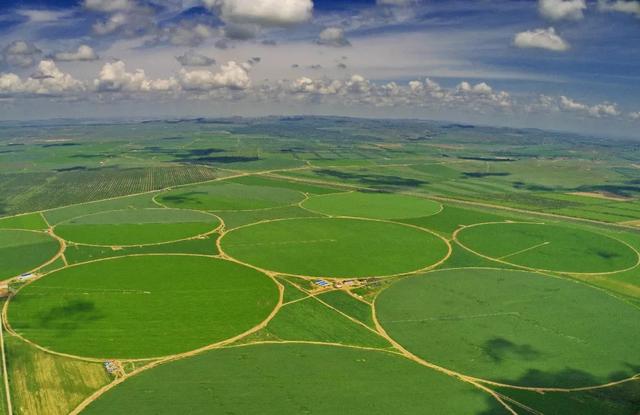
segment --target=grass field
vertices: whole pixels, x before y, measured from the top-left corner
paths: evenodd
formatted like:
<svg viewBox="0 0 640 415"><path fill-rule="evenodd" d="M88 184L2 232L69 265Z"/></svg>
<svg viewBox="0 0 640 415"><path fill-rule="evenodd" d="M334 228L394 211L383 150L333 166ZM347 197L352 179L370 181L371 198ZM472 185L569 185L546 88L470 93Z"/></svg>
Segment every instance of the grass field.
<svg viewBox="0 0 640 415"><path fill-rule="evenodd" d="M294 344L249 346L214 351L192 358L173 363L142 373L107 393L86 410L87 414L135 413L142 414L166 414L180 412L192 414L231 413L291 414L296 413L331 414L341 413L358 414L385 413L423 414L426 407L433 414L500 414L505 412L495 408L484 393L452 378L425 369L410 361L389 353L325 346ZM240 383L231 379L243 379Z"/></svg>
<svg viewBox="0 0 640 415"><path fill-rule="evenodd" d="M334 216L340 216L361 217L379 219L403 219L429 216L438 213L441 209L441 205L431 200L392 194L378 193L349 192L345 193L333 194L313 197L303 202L302 206L312 211Z"/></svg>
<svg viewBox="0 0 640 415"><path fill-rule="evenodd" d="M384 276L415 271L433 265L447 255L448 247L441 239L425 231L393 223L366 220L317 218L273 221L245 227L230 232L222 238L222 249L228 254L237 259L269 270L285 273L320 277L324 276L343 278L351 277Z"/></svg>
<svg viewBox="0 0 640 415"><path fill-rule="evenodd" d="M0 230L0 262L2 265L0 268L0 279L10 278L35 269L42 265L54 257L60 248L59 242L54 239L46 233L29 231L15 230Z"/></svg>
<svg viewBox="0 0 640 415"><path fill-rule="evenodd" d="M635 348L629 346L640 341L637 325L640 318L640 309L599 290L574 282L527 272L489 269L462 269L434 272L400 281L383 292L375 302L379 321L389 334L409 350L434 363L469 375L509 384L537 387L574 387L598 385L632 376L640 363L640 356Z"/></svg>
<svg viewBox="0 0 640 415"><path fill-rule="evenodd" d="M112 380L100 363L92 363L50 354L37 349L12 336L5 336L9 376L11 380L11 392L15 414L39 414L62 415L68 414L71 410L94 391L107 384Z"/></svg>
<svg viewBox="0 0 640 415"><path fill-rule="evenodd" d="M122 383L97 397L86 413L199 414L452 414L495 415L509 412L490 391L498 392L517 415L636 415L640 404L640 284L637 264L640 247L640 153L637 144L535 130L503 129L413 120L398 121L316 117L231 118L76 125L67 121L28 125L5 122L0 129L0 281L37 268L38 279L9 281L9 304L3 311L10 394L14 414L66 414L114 378L101 365L105 359L118 358L126 374ZM0 393L0 415L8 408L4 392ZM593 387L625 379L625 383Z"/></svg>
<svg viewBox="0 0 640 415"><path fill-rule="evenodd" d="M0 219L0 229L13 229L36 230L43 230L48 228L47 224L44 220L41 214L37 213L33 213L31 214L23 215Z"/></svg>
<svg viewBox="0 0 640 415"><path fill-rule="evenodd" d="M325 306L314 298L308 298L284 306L262 332L258 332L254 337L247 339L247 341L258 340L312 341L317 342L325 342L384 349L390 347L389 342L374 332L351 320L347 317Z"/></svg>
<svg viewBox="0 0 640 415"><path fill-rule="evenodd" d="M183 187L162 194L156 198L157 201L169 207L188 209L207 210L212 211L264 209L290 205L300 202L304 199L304 195L299 191L283 188L279 188L268 186L258 186L224 182L204 185Z"/></svg>
<svg viewBox="0 0 640 415"><path fill-rule="evenodd" d="M214 231L220 224L219 219L212 215L197 211L173 209L141 209L139 210L126 210L110 211L83 216L63 222L55 226L54 232L65 240L81 244L123 246L142 245L175 241L193 237Z"/></svg>
<svg viewBox="0 0 640 415"><path fill-rule="evenodd" d="M531 268L563 272L586 273L600 273L620 271L636 266L638 262L638 253L624 243L601 234L563 226L527 223L497 223L467 227L458 234L458 241L468 248L483 255L509 263Z"/></svg>
<svg viewBox="0 0 640 415"><path fill-rule="evenodd" d="M25 287L11 302L8 315L13 329L21 335L43 347L68 354L101 358L145 358L184 352L235 336L253 327L265 319L276 305L278 295L275 284L265 276L251 269L225 261L202 257L165 255L161 256L142 256L112 259L64 269Z"/></svg>

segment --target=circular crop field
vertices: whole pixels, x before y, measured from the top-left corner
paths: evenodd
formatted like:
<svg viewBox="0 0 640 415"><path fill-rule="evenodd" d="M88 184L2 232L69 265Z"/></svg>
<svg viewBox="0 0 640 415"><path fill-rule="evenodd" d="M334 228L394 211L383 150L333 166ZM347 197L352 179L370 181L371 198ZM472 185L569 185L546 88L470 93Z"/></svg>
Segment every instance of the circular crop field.
<svg viewBox="0 0 640 415"><path fill-rule="evenodd" d="M59 242L46 233L41 232L17 230L0 230L0 279L10 278L32 270L42 265L51 259L56 255L60 248Z"/></svg>
<svg viewBox="0 0 640 415"><path fill-rule="evenodd" d="M328 346L290 344L286 345L260 345L216 350L154 368L131 378L108 392L90 405L83 413L92 414L132 413L141 414L173 414L177 413L200 414L327 414L351 414L355 415L386 414L501 414L506 412L493 398L473 386L419 365L407 359L389 353Z"/></svg>
<svg viewBox="0 0 640 415"><path fill-rule="evenodd" d="M217 183L185 187L166 192L156 197L157 201L166 206L178 208L215 211L234 210L256 210L291 205L304 200L304 195L298 191L287 189L271 187L247 185L236 183L227 183L221 182Z"/></svg>
<svg viewBox="0 0 640 415"><path fill-rule="evenodd" d="M552 271L578 273L606 273L628 269L638 264L638 253L622 242L604 235L588 231L553 225L526 223L493 223L489 224L473 225L460 230L456 240L466 247L482 255L515 265L536 269Z"/></svg>
<svg viewBox="0 0 640 415"><path fill-rule="evenodd" d="M241 261L271 271L304 276L345 278L352 277L386 276L414 271L434 265L448 255L449 247L441 238L421 229L387 222L359 219L317 218L278 220L260 223L239 228L224 235L221 241L221 245L225 253Z"/></svg>
<svg viewBox="0 0 640 415"><path fill-rule="evenodd" d="M257 325L269 315L278 302L278 289L271 279L255 270L227 261L204 257L190 256L167 255L163 256L135 256L100 261L60 270L23 288L11 301L8 312L8 319L13 329L22 336L48 349L69 354L101 358L140 358L162 356L188 351L235 336Z"/></svg>
<svg viewBox="0 0 640 415"><path fill-rule="evenodd" d="M376 302L377 318L388 334L407 349L428 361L470 376L523 386L540 387L577 387L598 385L633 376L640 365L640 352L636 346L640 341L640 310L600 290L572 281L528 272L492 269L459 269L434 272L400 281L381 293Z"/></svg>
<svg viewBox="0 0 640 415"><path fill-rule="evenodd" d="M427 199L395 194L377 193L347 192L343 193L315 196L304 202L303 207L313 211L336 216L342 216L361 217L379 219L404 219L430 216L439 212L443 207L438 203Z"/></svg>
<svg viewBox="0 0 640 415"><path fill-rule="evenodd" d="M103 212L75 218L57 225L54 230L57 235L66 240L81 244L120 246L141 245L174 241L188 238L213 231L220 225L219 219L213 215L193 210L165 209L153 209L123 210Z"/></svg>

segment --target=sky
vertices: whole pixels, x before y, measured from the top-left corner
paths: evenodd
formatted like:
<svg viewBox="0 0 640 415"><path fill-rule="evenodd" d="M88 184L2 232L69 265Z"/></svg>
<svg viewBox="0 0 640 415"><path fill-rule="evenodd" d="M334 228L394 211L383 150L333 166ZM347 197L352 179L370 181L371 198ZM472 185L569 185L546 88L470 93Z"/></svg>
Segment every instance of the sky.
<svg viewBox="0 0 640 415"><path fill-rule="evenodd" d="M247 116L302 114L437 119L483 124L563 130L606 136L640 138L640 23L640 0L123 0L0 0L0 120L139 117L145 118Z"/></svg>

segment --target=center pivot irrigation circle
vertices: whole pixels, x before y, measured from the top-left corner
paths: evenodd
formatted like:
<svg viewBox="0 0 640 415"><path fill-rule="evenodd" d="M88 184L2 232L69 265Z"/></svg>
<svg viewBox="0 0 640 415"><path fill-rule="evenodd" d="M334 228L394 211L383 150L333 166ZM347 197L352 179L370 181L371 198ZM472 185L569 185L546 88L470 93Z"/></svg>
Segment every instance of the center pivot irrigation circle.
<svg viewBox="0 0 640 415"><path fill-rule="evenodd" d="M220 220L214 215L200 211L176 209L153 208L149 209L133 209L110 211L81 216L59 224L54 228L54 232L59 236L69 241L80 244L107 246L128 246L165 243L194 237L213 232L220 224Z"/></svg>
<svg viewBox="0 0 640 415"><path fill-rule="evenodd" d="M465 248L487 258L529 269L572 273L597 274L618 272L636 267L640 260L638 252L626 243L599 233L563 226L539 223L500 222L474 225L462 228L454 235L454 239Z"/></svg>
<svg viewBox="0 0 640 415"><path fill-rule="evenodd" d="M603 291L571 280L526 271L463 268L437 271L399 281L382 292L374 302L377 319L388 335L412 353L437 365L466 375L512 385L531 387L589 387L629 378L635 375L640 364L640 354L635 346L640 342L639 309Z"/></svg>
<svg viewBox="0 0 640 415"><path fill-rule="evenodd" d="M253 269L226 260L190 255L145 255L102 260L57 271L24 287L11 301L8 308L8 320L12 329L19 335L40 346L56 352L95 358L150 358L186 352L234 337L254 327L264 321L277 305L279 296L276 284L267 276Z"/></svg>
<svg viewBox="0 0 640 415"><path fill-rule="evenodd" d="M241 227L227 233L221 239L220 244L223 252L239 261L273 272L311 277L323 277L338 278L388 276L408 273L433 267L446 258L450 252L450 246L446 240L428 231L412 226L377 220L334 218L307 218L269 221Z"/></svg>

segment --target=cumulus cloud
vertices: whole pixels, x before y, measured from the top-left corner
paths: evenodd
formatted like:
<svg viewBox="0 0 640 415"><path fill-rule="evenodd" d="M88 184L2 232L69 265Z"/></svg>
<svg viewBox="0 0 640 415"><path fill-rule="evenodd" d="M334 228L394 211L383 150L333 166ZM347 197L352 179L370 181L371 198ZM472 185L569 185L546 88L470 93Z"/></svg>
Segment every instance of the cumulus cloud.
<svg viewBox="0 0 640 415"><path fill-rule="evenodd" d="M215 73L208 70L194 70L190 71L183 68L179 71L178 78L181 86L184 90L191 91L208 91L216 89L226 88L239 90L248 89L251 85L251 80L249 76L249 70L250 68L248 64L239 64L233 61L229 62L221 66L220 71Z"/></svg>
<svg viewBox="0 0 640 415"><path fill-rule="evenodd" d="M33 66L40 58L42 54L41 50L33 44L22 40L18 40L12 42L5 47L2 52L2 60L7 64L11 66L17 66L25 68Z"/></svg>
<svg viewBox="0 0 640 415"><path fill-rule="evenodd" d="M88 10L104 13L110 13L129 10L134 7L134 2L131 0L84 0L83 7Z"/></svg>
<svg viewBox="0 0 640 415"><path fill-rule="evenodd" d="M514 45L520 48L539 48L559 52L567 51L570 47L570 45L563 38L558 35L553 27L545 29L541 28L518 33L515 36L513 41Z"/></svg>
<svg viewBox="0 0 640 415"><path fill-rule="evenodd" d="M636 17L640 18L640 1L636 0L598 0L598 10L605 12L617 12L636 15Z"/></svg>
<svg viewBox="0 0 640 415"><path fill-rule="evenodd" d="M76 51L68 52L61 52L53 54L53 59L56 61L93 61L99 59L98 55L95 52L90 46L86 45L80 45Z"/></svg>
<svg viewBox="0 0 640 415"><path fill-rule="evenodd" d="M176 46L188 46L192 47L200 45L206 40L212 37L215 33L215 29L210 26L201 23L193 24L193 22L185 21L178 23L180 24L164 27L155 34L155 38L153 42L158 43L167 43Z"/></svg>
<svg viewBox="0 0 640 415"><path fill-rule="evenodd" d="M640 120L640 111L636 112L633 112L629 113L629 117L633 120Z"/></svg>
<svg viewBox="0 0 640 415"><path fill-rule="evenodd" d="M124 61L118 61L110 63L106 63L102 68L97 78L93 82L93 86L97 92L138 92L167 91L176 89L178 85L177 81L173 78L149 80L147 77L144 70L138 69L134 72L128 72Z"/></svg>
<svg viewBox="0 0 640 415"><path fill-rule="evenodd" d="M95 23L92 27L94 32L99 35L105 35L110 34L123 27L128 23L128 16L124 13L115 13L107 18L99 21Z"/></svg>
<svg viewBox="0 0 640 415"><path fill-rule="evenodd" d="M473 85L467 82L460 83L456 88L446 89L430 79L412 81L404 85L393 82L378 84L367 79L360 75L356 74L343 80L329 79L314 79L307 77L301 77L284 86L286 92L293 95L297 99L306 98L313 102L317 101L338 102L342 104L369 105L379 107L404 105L414 107L432 107L436 108L449 107L458 109L463 108L475 111L486 112L490 110L505 111L511 111L513 107L513 101L510 95L504 91L494 91L492 87L485 83L480 83Z"/></svg>
<svg viewBox="0 0 640 415"><path fill-rule="evenodd" d="M257 24L263 26L289 26L305 22L311 18L313 8L313 4L312 0L204 0L204 4L211 9L218 9L223 20L230 22L242 24L246 23Z"/></svg>
<svg viewBox="0 0 640 415"><path fill-rule="evenodd" d="M29 77L23 80L17 75L12 73L4 74L0 74L0 94L5 95L13 95L18 94L38 96L43 96L60 95L64 93L81 91L85 88L82 82L75 79L70 75L59 70L53 61L49 60L44 60L39 63L36 72Z"/></svg>
<svg viewBox="0 0 640 415"><path fill-rule="evenodd" d="M587 9L586 0L539 0L538 7L540 14L546 18L552 20L581 20L584 16L583 11Z"/></svg>
<svg viewBox="0 0 640 415"><path fill-rule="evenodd" d="M216 64L216 60L213 58L199 53L193 50L189 50L182 55L176 57L176 60L183 66L211 66Z"/></svg>
<svg viewBox="0 0 640 415"><path fill-rule="evenodd" d="M560 96L559 101L559 108L562 110L577 112L596 118L607 117L615 117L620 115L620 111L618 109L616 104L614 103L605 102L591 106L572 99L565 96Z"/></svg>
<svg viewBox="0 0 640 415"><path fill-rule="evenodd" d="M319 38L317 39L317 43L323 45L337 47L344 47L352 45L345 36L344 29L337 27L327 27L319 34Z"/></svg>

